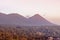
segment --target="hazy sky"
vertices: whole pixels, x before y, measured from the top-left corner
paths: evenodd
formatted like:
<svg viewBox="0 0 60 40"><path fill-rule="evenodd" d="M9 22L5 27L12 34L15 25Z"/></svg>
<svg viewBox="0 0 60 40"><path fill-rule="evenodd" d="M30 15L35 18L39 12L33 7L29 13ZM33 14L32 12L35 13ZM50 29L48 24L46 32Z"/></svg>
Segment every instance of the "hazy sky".
<svg viewBox="0 0 60 40"><path fill-rule="evenodd" d="M37 13L38 13L47 19L55 23L60 24L60 0L0 0L0 12L7 13L5 14L14 13L18 13L24 16L31 16Z"/></svg>

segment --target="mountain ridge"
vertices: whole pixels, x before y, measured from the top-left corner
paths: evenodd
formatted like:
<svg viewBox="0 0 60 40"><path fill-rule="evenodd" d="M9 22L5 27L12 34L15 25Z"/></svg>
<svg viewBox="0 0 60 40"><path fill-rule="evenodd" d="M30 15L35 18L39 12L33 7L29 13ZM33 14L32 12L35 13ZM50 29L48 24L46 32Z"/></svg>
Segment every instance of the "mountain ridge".
<svg viewBox="0 0 60 40"><path fill-rule="evenodd" d="M34 16L27 18L23 16L16 13L8 14L8 15L1 13L0 14L1 15L0 18L0 24L13 24L23 26L35 26L48 25L52 25L54 24L50 22L38 14L35 14ZM1 17L1 16L2 16L3 17Z"/></svg>

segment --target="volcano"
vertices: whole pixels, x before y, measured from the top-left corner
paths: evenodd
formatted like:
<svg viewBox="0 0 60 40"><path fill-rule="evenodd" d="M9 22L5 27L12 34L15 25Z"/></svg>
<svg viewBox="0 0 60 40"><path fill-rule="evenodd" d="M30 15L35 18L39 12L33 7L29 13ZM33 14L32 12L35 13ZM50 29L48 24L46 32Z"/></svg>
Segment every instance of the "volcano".
<svg viewBox="0 0 60 40"><path fill-rule="evenodd" d="M54 24L50 22L38 14L36 14L33 16L29 18L27 18L23 16L16 13L8 14L8 15L1 13L0 14L0 24L5 24L10 25L14 25L27 26L40 26L44 25L42 26L49 25L54 25Z"/></svg>
<svg viewBox="0 0 60 40"><path fill-rule="evenodd" d="M50 22L38 14L35 14L35 15L29 18L31 25L39 26L44 25L42 26L49 25L54 25L54 24Z"/></svg>

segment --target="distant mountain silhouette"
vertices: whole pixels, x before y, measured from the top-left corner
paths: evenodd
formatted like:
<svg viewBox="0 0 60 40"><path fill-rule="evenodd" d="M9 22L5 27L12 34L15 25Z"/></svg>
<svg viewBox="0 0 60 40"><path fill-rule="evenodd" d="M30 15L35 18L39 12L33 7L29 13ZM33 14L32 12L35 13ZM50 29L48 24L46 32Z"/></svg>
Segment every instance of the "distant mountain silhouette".
<svg viewBox="0 0 60 40"><path fill-rule="evenodd" d="M14 25L27 26L35 26L48 25L54 25L52 23L48 21L44 18L38 14L35 15L29 18L25 18L25 17L16 13L8 14L8 15L1 13L0 14L0 24L5 24L9 25L7 24L11 25L15 24Z"/></svg>
<svg viewBox="0 0 60 40"><path fill-rule="evenodd" d="M53 25L53 24L44 18L38 14L35 14L35 15L29 18L29 19L31 23L32 24L40 26L41 25Z"/></svg>
<svg viewBox="0 0 60 40"><path fill-rule="evenodd" d="M12 24L16 25L20 25L24 24L22 25L26 24L24 23L26 19L26 18L16 13L14 14L15 13L11 14L8 14L8 15L1 13L0 14L0 24L5 24L14 25Z"/></svg>

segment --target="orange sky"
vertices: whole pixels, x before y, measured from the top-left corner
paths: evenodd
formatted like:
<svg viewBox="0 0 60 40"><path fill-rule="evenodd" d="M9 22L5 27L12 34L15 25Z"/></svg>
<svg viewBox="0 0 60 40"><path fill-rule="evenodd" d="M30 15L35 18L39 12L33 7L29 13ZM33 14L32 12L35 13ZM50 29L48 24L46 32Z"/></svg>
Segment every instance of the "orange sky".
<svg viewBox="0 0 60 40"><path fill-rule="evenodd" d="M6 13L7 14L16 12L14 13L18 13L24 16L31 16L37 13L41 15L47 19L53 22L54 23L60 24L60 0L0 0L0 12Z"/></svg>

